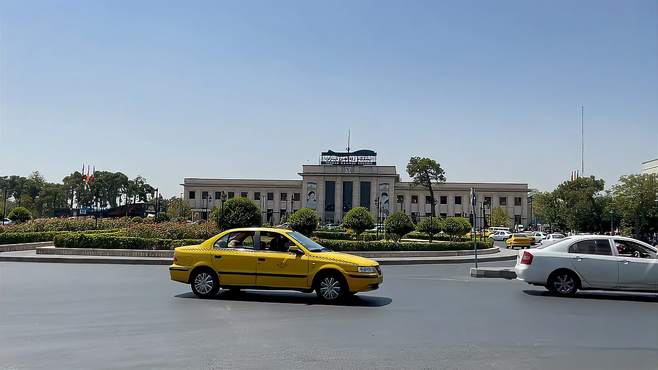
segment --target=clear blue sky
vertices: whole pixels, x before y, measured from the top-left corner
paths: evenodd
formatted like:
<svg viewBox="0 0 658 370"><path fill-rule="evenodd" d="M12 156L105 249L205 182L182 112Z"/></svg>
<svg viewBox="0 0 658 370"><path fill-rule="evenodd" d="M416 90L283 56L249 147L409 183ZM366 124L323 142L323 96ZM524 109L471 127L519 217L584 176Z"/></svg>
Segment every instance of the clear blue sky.
<svg viewBox="0 0 658 370"><path fill-rule="evenodd" d="M140 173L167 195L180 194L183 177L296 178L303 163L316 163L320 150L345 148L348 128L352 133L352 149L367 148L377 150L379 164L396 165L403 176L410 155L435 157L446 170L448 181L526 181L530 186L548 190L569 177L570 171L580 167L580 104L585 106L586 145L585 172L604 178L609 186L621 175L640 171L641 162L658 156L658 22L656 1L259 1L0 1L0 175L40 172L53 182L89 163L100 169L121 171L132 177Z"/></svg>

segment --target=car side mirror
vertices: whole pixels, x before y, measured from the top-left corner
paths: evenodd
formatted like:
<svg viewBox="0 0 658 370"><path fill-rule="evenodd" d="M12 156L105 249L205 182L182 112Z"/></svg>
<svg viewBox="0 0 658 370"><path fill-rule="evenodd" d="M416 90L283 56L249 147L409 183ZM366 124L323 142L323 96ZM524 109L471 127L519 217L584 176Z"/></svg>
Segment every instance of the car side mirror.
<svg viewBox="0 0 658 370"><path fill-rule="evenodd" d="M303 255L304 253L298 246L292 245L294 246L290 246L288 250L289 253L292 253L296 255Z"/></svg>

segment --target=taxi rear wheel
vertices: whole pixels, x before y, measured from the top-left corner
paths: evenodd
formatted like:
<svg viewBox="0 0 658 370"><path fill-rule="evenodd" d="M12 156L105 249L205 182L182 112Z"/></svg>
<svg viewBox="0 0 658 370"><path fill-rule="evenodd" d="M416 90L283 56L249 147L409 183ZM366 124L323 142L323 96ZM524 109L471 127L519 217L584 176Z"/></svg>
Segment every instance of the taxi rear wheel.
<svg viewBox="0 0 658 370"><path fill-rule="evenodd" d="M317 279L315 288L317 296L322 302L329 303L334 303L342 301L349 293L348 287L343 277L336 273L325 273Z"/></svg>
<svg viewBox="0 0 658 370"><path fill-rule="evenodd" d="M208 298L212 297L216 295L219 289L219 280L216 274L212 271L208 269L203 269L194 272L191 279L191 287L194 294L201 298Z"/></svg>

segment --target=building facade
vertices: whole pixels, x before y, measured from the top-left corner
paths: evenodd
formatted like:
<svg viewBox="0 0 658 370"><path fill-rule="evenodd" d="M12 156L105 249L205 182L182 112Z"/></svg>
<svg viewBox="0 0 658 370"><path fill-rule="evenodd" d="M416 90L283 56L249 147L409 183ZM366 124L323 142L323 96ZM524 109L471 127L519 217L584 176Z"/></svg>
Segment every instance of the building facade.
<svg viewBox="0 0 658 370"><path fill-rule="evenodd" d="M642 173L645 174L654 174L658 175L658 159L652 159L654 160L647 161L642 163Z"/></svg>
<svg viewBox="0 0 658 370"><path fill-rule="evenodd" d="M255 201L261 209L264 222L275 224L283 223L287 216L300 208L307 207L316 210L323 223L340 223L346 212L355 207L361 206L369 209L374 219L382 221L390 212L401 211L409 215L416 221L431 215L431 198L428 189L401 180L395 166L376 166L376 154L371 151L359 151L351 153L337 153L329 151L322 154L319 165L302 165L301 180L219 179L185 178L183 184L184 196L197 218L204 218L213 207L220 207L224 199L241 196ZM446 182L433 186L436 208L436 215L441 217L462 216L476 221L478 227L485 225L484 219L488 221L491 209L498 207L505 209L510 218L510 224L527 226L530 221L528 211L528 185L520 183ZM475 191L476 205L472 206L471 191Z"/></svg>

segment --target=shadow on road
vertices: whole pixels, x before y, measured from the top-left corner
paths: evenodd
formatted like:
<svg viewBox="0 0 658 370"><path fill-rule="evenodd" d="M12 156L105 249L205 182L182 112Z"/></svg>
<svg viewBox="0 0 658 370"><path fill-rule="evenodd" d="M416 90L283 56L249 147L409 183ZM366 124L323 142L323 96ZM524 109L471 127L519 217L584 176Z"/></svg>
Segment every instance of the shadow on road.
<svg viewBox="0 0 658 370"><path fill-rule="evenodd" d="M658 294L646 293L630 293L620 292L580 291L573 297L561 297L553 294L547 291L531 290L523 290L524 293L528 295L550 297L558 299L580 299L603 300L626 301L639 302L658 303Z"/></svg>
<svg viewBox="0 0 658 370"><path fill-rule="evenodd" d="M216 297L211 299L215 300L253 302L283 303L298 304L304 304L308 305L323 304L318 299L315 294L309 294L297 292L284 292L254 291L250 290L237 293L222 290ZM386 297L357 295L348 298L343 302L334 306L371 307L380 307L385 306L391 303L393 299ZM191 292L176 295L177 298L184 298L201 299Z"/></svg>

